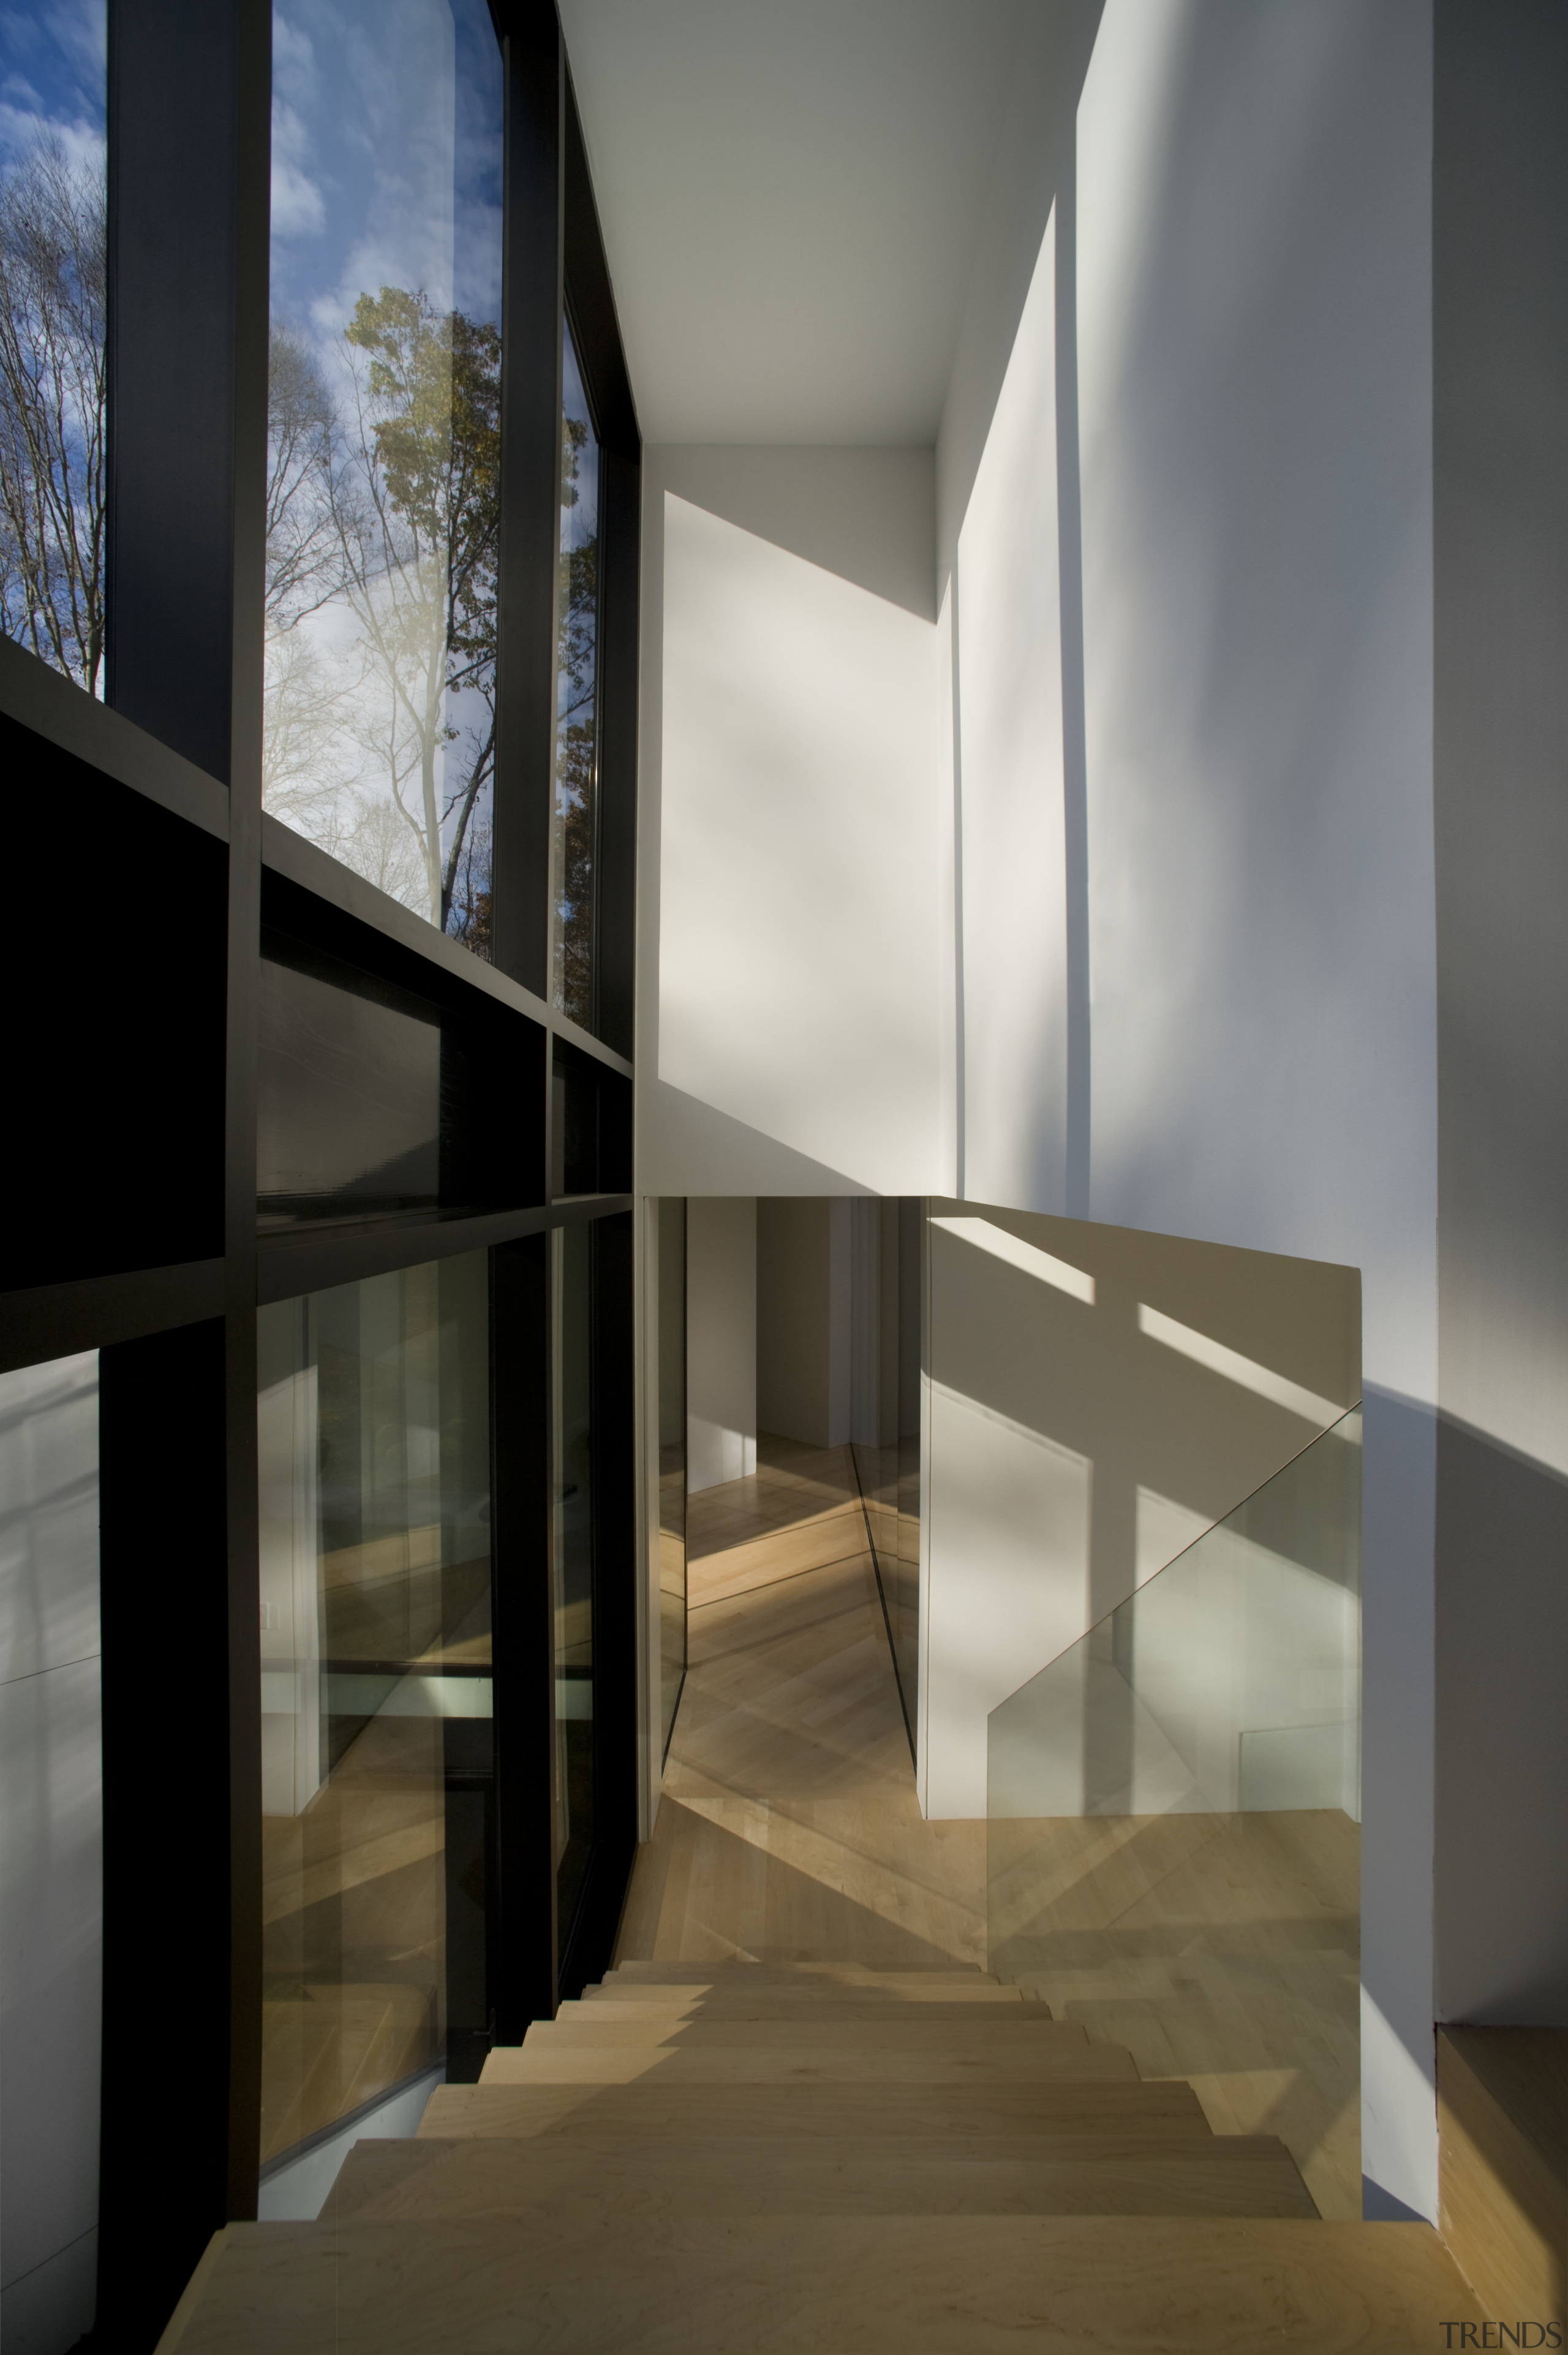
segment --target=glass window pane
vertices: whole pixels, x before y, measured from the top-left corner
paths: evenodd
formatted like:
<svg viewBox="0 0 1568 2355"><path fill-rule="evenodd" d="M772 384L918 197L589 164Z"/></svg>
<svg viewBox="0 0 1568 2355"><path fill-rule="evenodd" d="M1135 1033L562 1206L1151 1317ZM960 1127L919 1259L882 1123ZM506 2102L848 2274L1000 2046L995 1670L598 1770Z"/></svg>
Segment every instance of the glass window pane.
<svg viewBox="0 0 1568 2355"><path fill-rule="evenodd" d="M658 1289L659 1538L661 1644L662 1753L667 1753L686 1665L687 1626L686 1525L686 1396L685 1199L672 1197L658 1203Z"/></svg>
<svg viewBox="0 0 1568 2355"><path fill-rule="evenodd" d="M442 1039L440 1017L418 1000L343 968L341 978L285 961L287 943L276 936L260 964L258 1073L258 1209L264 1224L332 1215L389 1213L434 1209L440 1197Z"/></svg>
<svg viewBox="0 0 1568 2355"><path fill-rule="evenodd" d="M556 901L554 1002L575 1021L593 1028L595 899L597 874L597 666L599 623L599 444L568 322L564 326L562 492L557 681L557 737L553 856Z"/></svg>
<svg viewBox="0 0 1568 2355"><path fill-rule="evenodd" d="M103 691L106 473L106 6L103 0L84 0L84 5L0 11L0 631L98 697Z"/></svg>
<svg viewBox="0 0 1568 2355"><path fill-rule="evenodd" d="M0 2221L4 2229L4 2342L7 2350L70 2345L92 2330L99 2192L103 1926L103 1797L100 1605L99 1365L95 1351L0 1373L0 1731L4 1801L4 1945L0 1947L4 2135L0 2147ZM49 2285L29 2309L27 2275Z"/></svg>
<svg viewBox="0 0 1568 2355"><path fill-rule="evenodd" d="M499 504L503 91L499 52L485 0L346 0L328 12L294 3L275 11L264 804L273 814L482 955L489 956Z"/></svg>
<svg viewBox="0 0 1568 2355"><path fill-rule="evenodd" d="M410 2077L447 2062L450 2074L467 2075L487 2022L482 1956L493 1766L487 1263L478 1252L262 1308L259 1316L263 1863L262 2167Z"/></svg>
<svg viewBox="0 0 1568 2355"><path fill-rule="evenodd" d="M560 1951L565 1952L580 1897L594 1835L593 1642L594 1630L594 1539L591 1472L592 1231L587 1224L555 1230L552 1235L553 1356L554 1589L556 1659L557 1923Z"/></svg>

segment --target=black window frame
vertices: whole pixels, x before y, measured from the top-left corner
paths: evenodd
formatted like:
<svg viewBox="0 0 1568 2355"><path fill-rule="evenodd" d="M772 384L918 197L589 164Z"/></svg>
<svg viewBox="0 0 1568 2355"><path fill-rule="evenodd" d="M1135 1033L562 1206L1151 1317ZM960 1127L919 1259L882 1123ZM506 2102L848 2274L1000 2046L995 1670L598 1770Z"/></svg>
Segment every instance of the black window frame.
<svg viewBox="0 0 1568 2355"><path fill-rule="evenodd" d="M41 794L111 807L131 860L84 834L71 848L92 884L86 936L61 938L58 911L30 913L0 948L37 1048L29 1150L4 1176L15 1281L0 1295L0 1367L18 1367L91 1347L101 1352L105 1992L98 2332L115 2345L153 2347L212 2230L256 2215L260 2083L260 1815L255 1318L260 1305L478 1247L490 1252L496 1831L490 1923L494 2036L509 2042L608 1964L636 1840L639 1742L630 1192L551 1199L554 1042L632 1083L641 442L580 125L554 0L491 0L505 87L503 414L493 962L487 964L261 811L261 756L271 13L270 0L109 0L110 524L107 701L100 704L23 649L0 641L0 735ZM531 1176L502 1208L309 1222L259 1233L256 1187L258 976L264 900L284 901L325 954L349 939L360 964L485 1035L529 1037ZM555 1893L547 1230L590 1220L595 1233L596 1838L584 1900L558 1968ZM562 321L569 309L601 438L599 767L594 1023L585 1030L550 1006ZM181 958L213 1037L188 1074L188 1135L160 1140L69 1125L73 1104L129 1127L124 1029L107 1018L154 964ZM45 1255L50 1139L65 1119L76 1159L60 1248ZM202 878L204 932L185 892L162 893L174 840ZM197 1052L166 1026L143 1054Z"/></svg>

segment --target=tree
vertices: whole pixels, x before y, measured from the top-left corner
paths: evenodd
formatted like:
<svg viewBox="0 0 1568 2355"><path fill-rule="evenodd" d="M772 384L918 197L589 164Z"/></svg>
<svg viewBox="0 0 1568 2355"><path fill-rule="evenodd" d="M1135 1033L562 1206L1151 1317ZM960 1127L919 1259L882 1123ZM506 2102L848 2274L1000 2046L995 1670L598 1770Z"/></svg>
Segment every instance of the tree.
<svg viewBox="0 0 1568 2355"><path fill-rule="evenodd" d="M387 866L385 843L368 845L368 865L353 857L354 825L344 823L344 745L360 681L355 666L328 656L305 625L337 594L341 567L326 487L334 462L335 413L307 342L288 322L274 316L270 329L265 607L266 651L263 742L263 797L268 809L381 883Z"/></svg>
<svg viewBox="0 0 1568 2355"><path fill-rule="evenodd" d="M596 822L599 532L579 540L564 519L581 502L585 457L590 447L590 429L585 418L563 418L562 490L564 547L560 557L556 799L556 1001L574 1019L591 1027Z"/></svg>
<svg viewBox="0 0 1568 2355"><path fill-rule="evenodd" d="M377 297L361 294L344 336L353 353L366 357L351 373L345 445L320 476L336 543L339 591L355 613L374 696L361 706L360 739L389 779L393 803L419 850L431 920L447 930L461 869L471 907L477 904L470 830L482 789L493 774L496 565L500 498L500 336L494 325L434 309L423 293L383 286ZM459 719L466 698L478 718ZM446 777L438 787L438 762L444 750Z"/></svg>
<svg viewBox="0 0 1568 2355"><path fill-rule="evenodd" d="M0 630L97 695L101 691L104 643L106 480L106 204L102 175L69 162L57 135L45 132L0 181Z"/></svg>

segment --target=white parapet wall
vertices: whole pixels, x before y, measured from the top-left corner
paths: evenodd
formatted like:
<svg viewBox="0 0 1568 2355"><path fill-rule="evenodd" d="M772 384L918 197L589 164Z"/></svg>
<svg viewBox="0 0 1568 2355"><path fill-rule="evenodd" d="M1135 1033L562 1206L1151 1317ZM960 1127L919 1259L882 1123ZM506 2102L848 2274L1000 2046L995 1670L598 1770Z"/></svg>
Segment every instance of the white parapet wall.
<svg viewBox="0 0 1568 2355"><path fill-rule="evenodd" d="M919 1789L928 1817L977 1818L986 1814L987 1716L1353 1406L1360 1390L1360 1284L1356 1270L1038 1215L937 1200L928 1227L927 1391Z"/></svg>

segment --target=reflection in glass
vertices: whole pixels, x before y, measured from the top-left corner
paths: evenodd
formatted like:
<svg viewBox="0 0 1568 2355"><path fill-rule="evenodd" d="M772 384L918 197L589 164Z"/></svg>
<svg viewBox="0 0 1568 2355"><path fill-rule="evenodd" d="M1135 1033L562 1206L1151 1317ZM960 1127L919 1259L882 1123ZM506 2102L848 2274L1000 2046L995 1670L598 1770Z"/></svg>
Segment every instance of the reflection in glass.
<svg viewBox="0 0 1568 2355"><path fill-rule="evenodd" d="M0 112L0 632L98 697L103 687L107 489L106 309L106 0L68 9L9 9L0 15L0 81L6 101Z"/></svg>
<svg viewBox="0 0 1568 2355"><path fill-rule="evenodd" d="M328 13L292 3L275 10L264 802L270 812L482 956L489 956L500 474L502 77L499 52L485 0L345 0Z"/></svg>
<svg viewBox="0 0 1568 2355"><path fill-rule="evenodd" d="M989 1715L988 1813L999 1820L1331 1809L1359 1818L1361 1412L1353 1410Z"/></svg>
<svg viewBox="0 0 1568 2355"><path fill-rule="evenodd" d="M667 1197L657 1204L658 1269L659 1562L662 1732L661 1755L667 1755L686 1665L687 1627L686 1526L686 1392L685 1199Z"/></svg>
<svg viewBox="0 0 1568 2355"><path fill-rule="evenodd" d="M483 1980L492 1702L487 1270L484 1253L471 1253L262 1308L258 1316L262 1732L263 1940L262 2165L450 2053L462 2065L487 2025Z"/></svg>
<svg viewBox="0 0 1568 2355"><path fill-rule="evenodd" d="M285 943L260 961L258 1064L258 1191L260 1214L266 1222L337 1213L373 1214L435 1208L440 1189L442 1037L434 1010L406 994L342 968L342 981L284 961Z"/></svg>
<svg viewBox="0 0 1568 2355"><path fill-rule="evenodd" d="M853 1327L853 1457L863 1502L910 1744L914 1753L918 1670L921 1306L921 1206L918 1197L860 1201L853 1205L853 1246L856 1263Z"/></svg>
<svg viewBox="0 0 1568 2355"><path fill-rule="evenodd" d="M1279 2134L1324 2218L1361 2216L1359 2103L1361 1414L1351 1411L989 1715L986 1845L989 1966L1065 2015L1097 2017L1117 2005L1143 2072L1202 2074L1224 2086L1234 2132ZM1255 2075L1261 2023L1266 2022L1269 2071Z"/></svg>
<svg viewBox="0 0 1568 2355"><path fill-rule="evenodd" d="M556 1229L552 1235L552 1396L556 1760L556 1844L558 1950L565 1955L581 1896L592 1844L594 1823L594 1532L591 1462L593 1240L589 1225Z"/></svg>
<svg viewBox="0 0 1568 2355"><path fill-rule="evenodd" d="M594 933L597 852L597 668L599 622L599 446L568 321L564 325L562 488L558 642L556 683L557 721L553 856L556 902L554 1003L584 1028L593 1028Z"/></svg>

